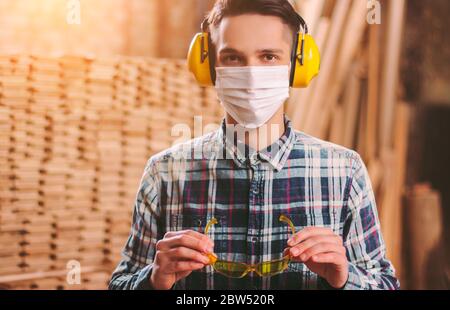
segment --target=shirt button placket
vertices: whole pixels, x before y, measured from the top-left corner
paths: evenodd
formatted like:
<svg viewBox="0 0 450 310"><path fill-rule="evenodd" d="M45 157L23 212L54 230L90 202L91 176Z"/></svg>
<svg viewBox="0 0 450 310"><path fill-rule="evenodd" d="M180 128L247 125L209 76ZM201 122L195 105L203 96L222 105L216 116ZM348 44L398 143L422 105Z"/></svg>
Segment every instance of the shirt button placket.
<svg viewBox="0 0 450 310"><path fill-rule="evenodd" d="M255 163L251 164L252 173L252 177L250 189L249 213L251 226L249 226L249 236L248 240L251 251L252 258L250 263L254 264L259 262L258 257L261 255L259 232L261 229L261 222L260 218L262 195L261 188L261 173L259 165ZM252 230L252 234L250 234L250 229ZM254 235L256 231L258 235Z"/></svg>

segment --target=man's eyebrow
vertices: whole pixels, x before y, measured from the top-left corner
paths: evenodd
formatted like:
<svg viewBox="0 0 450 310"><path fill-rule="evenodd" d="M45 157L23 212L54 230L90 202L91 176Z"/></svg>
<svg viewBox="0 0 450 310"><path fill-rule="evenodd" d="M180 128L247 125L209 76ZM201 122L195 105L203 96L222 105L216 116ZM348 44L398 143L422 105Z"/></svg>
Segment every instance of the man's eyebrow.
<svg viewBox="0 0 450 310"><path fill-rule="evenodd" d="M275 54L282 54L283 52L283 50L281 49L269 49L271 48L267 49L258 50L257 53L264 54L262 53Z"/></svg>
<svg viewBox="0 0 450 310"><path fill-rule="evenodd" d="M222 49L218 52L221 53L229 53L242 54L241 52L233 48L227 47Z"/></svg>
<svg viewBox="0 0 450 310"><path fill-rule="evenodd" d="M271 54L282 54L283 52L283 50L282 49L278 49L266 48L267 49L262 49L255 51L259 54L266 54L264 53ZM243 53L233 48L228 48L230 47L221 49L219 53L228 53L241 54Z"/></svg>

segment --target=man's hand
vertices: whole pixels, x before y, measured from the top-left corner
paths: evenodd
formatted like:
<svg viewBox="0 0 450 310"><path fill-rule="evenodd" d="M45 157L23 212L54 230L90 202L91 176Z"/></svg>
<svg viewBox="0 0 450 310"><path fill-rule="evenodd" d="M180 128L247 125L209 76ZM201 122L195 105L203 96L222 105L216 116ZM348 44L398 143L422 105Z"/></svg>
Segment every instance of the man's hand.
<svg viewBox="0 0 450 310"><path fill-rule="evenodd" d="M209 264L209 259L205 254L213 252L213 243L206 235L189 230L184 231L170 232L166 233L163 239L157 242L156 247L156 252L150 282L153 288L159 290L168 290L178 281L188 276L192 271L200 269Z"/></svg>
<svg viewBox="0 0 450 310"><path fill-rule="evenodd" d="M346 255L346 251L341 237L333 233L333 231L327 228L313 227L308 227L293 235L288 241L289 248L285 251L289 253L294 261L303 262L310 270L323 278L334 288L342 288L348 280L348 263Z"/></svg>

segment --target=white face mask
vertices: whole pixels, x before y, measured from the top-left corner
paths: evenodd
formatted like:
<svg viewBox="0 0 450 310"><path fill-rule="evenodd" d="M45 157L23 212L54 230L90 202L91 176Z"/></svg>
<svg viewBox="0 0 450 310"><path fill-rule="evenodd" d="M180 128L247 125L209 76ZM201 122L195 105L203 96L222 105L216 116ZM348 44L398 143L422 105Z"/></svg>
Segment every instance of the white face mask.
<svg viewBox="0 0 450 310"><path fill-rule="evenodd" d="M229 114L242 126L246 128L256 128L260 127L268 121L276 112L289 96L289 66L269 66L247 67L220 67L216 68L216 88L219 100Z"/></svg>

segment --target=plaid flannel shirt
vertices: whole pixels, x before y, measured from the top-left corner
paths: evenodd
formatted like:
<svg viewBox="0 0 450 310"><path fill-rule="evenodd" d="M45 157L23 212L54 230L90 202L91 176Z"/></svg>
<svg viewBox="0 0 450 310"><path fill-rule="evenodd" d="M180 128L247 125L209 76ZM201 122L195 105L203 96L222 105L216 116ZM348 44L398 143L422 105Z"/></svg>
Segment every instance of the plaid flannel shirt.
<svg viewBox="0 0 450 310"><path fill-rule="evenodd" d="M242 153L238 143L228 137L224 120L221 128L207 135L173 147L150 158L145 168L134 206L131 232L122 254L122 259L113 274L109 285L109 289L151 289L149 278L151 274L156 242L162 238L166 232L187 229L203 232L205 225L214 216L219 222L210 229L209 236L215 243L214 252L222 259L251 264L281 258L286 247L290 231L286 224L278 221L281 214L291 217L297 231L309 226L327 227L343 238L347 258L349 262L349 277L344 289L399 289L399 283L395 276L393 265L385 258L385 245L381 234L376 205L367 170L361 158L356 152L294 130L289 120L285 117L285 131L281 138L269 147L259 152ZM290 262L287 271L272 277L260 277L252 273L241 279L231 279L217 273L209 266L194 272L174 285L173 289L332 289L325 280L309 270L304 263Z"/></svg>

